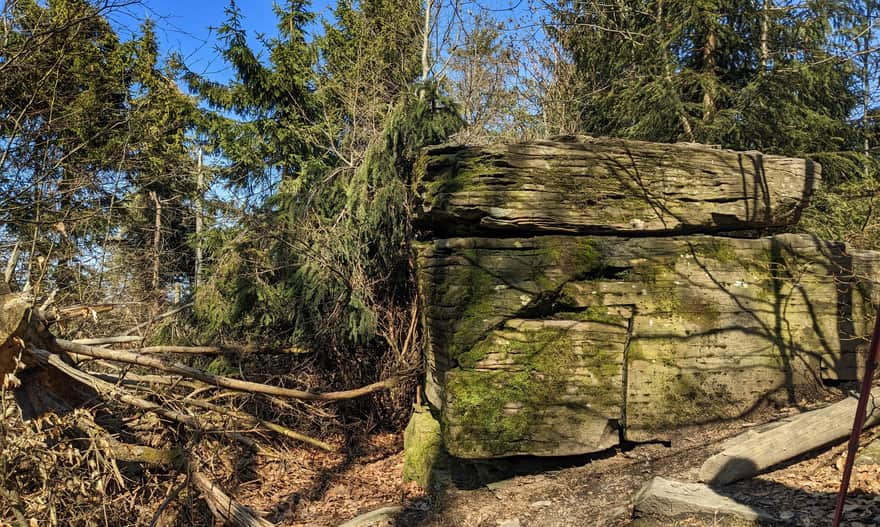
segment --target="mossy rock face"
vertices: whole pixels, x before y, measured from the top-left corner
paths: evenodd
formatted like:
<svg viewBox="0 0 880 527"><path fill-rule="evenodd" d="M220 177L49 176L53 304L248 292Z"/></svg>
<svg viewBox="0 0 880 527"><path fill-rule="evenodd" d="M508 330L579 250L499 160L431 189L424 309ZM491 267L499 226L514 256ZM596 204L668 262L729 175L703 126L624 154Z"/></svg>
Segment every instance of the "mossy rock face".
<svg viewBox="0 0 880 527"><path fill-rule="evenodd" d="M874 317L880 271L880 252L847 252L844 246L803 235L780 235L761 239L737 239L706 236L616 239L598 237L548 236L529 238L462 238L434 241L418 245L419 278L429 371L426 394L442 418L444 439L451 453L460 457L483 458L523 454L564 455L596 451L615 443L620 426L631 440L666 439L675 428L738 417L765 400L789 402L826 379L855 379Z"/></svg>
<svg viewBox="0 0 880 527"><path fill-rule="evenodd" d="M455 365L460 355L467 353L493 329L502 326L506 320L524 315L537 317L548 310L562 285L576 278L598 272L602 269L600 241L582 238L548 236L519 239L465 238L442 240L416 244L419 288L428 343L426 358L428 369L426 392L429 401L438 408L441 404L441 390L444 373Z"/></svg>
<svg viewBox="0 0 880 527"><path fill-rule="evenodd" d="M726 150L695 144L664 144L606 138L572 137L526 143L479 146L441 146L425 149L416 171L416 193L420 198L416 225L443 235L482 235L505 232L595 234L633 234L708 233L794 224L819 181L819 166L808 160Z"/></svg>
<svg viewBox="0 0 880 527"><path fill-rule="evenodd" d="M481 458L517 455L571 455L604 449L617 443L619 422L623 409L623 357L628 322L618 316L611 322L590 322L566 320L508 320L502 328L492 332L466 355L460 358L460 368L447 372L443 418L445 443L450 453L458 457Z"/></svg>
<svg viewBox="0 0 880 527"><path fill-rule="evenodd" d="M435 419L426 407L417 407L412 415L404 433L404 460L403 475L404 481L414 481L426 490L430 487L435 471L440 463L443 452L440 423Z"/></svg>

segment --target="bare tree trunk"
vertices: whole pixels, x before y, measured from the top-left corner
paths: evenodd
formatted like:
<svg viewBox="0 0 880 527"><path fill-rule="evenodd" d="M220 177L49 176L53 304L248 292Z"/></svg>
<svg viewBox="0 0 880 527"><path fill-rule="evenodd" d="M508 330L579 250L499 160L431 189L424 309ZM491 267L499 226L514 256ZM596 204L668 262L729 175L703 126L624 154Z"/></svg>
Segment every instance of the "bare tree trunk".
<svg viewBox="0 0 880 527"><path fill-rule="evenodd" d="M869 51L871 43L872 33L872 0L865 1L867 27L863 36L862 63L863 103L862 129L863 137L863 146L865 159L864 164L864 175L866 179L869 175L869 165L868 161L870 153L868 133L868 116L870 109L870 90L869 61L870 55Z"/></svg>
<svg viewBox="0 0 880 527"><path fill-rule="evenodd" d="M865 19L866 27L864 31L861 48L862 58L862 69L861 73L863 88L863 98L862 102L863 108L862 122L863 148L863 176L866 181L870 174L870 165L869 124L868 117L870 109L870 51L872 32L872 2L875 0L865 0ZM873 194L869 202L868 210L862 223L861 230L864 231L870 222L873 213L875 201Z"/></svg>
<svg viewBox="0 0 880 527"><path fill-rule="evenodd" d="M195 258L194 281L194 290L198 290L201 284L202 267L203 263L202 244L203 217L204 209L203 197L204 187L204 176L202 170L202 160L203 150L199 145L197 155L197 193L195 221L195 231L196 237Z"/></svg>
<svg viewBox="0 0 880 527"><path fill-rule="evenodd" d="M160 267L161 245L161 230L162 226L161 215L161 203L155 191L149 191L149 195L155 205L154 220L153 254L151 288L153 292L158 291L160 282Z"/></svg>
<svg viewBox="0 0 880 527"><path fill-rule="evenodd" d="M425 0L425 11L423 31L423 38L421 54L422 70L422 74L421 78L422 82L427 81L430 70L429 56L430 46L431 22L431 13L433 6L433 0Z"/></svg>
<svg viewBox="0 0 880 527"><path fill-rule="evenodd" d="M714 54L716 47L716 35L713 28L709 30L703 50L703 69L704 75L710 76L714 76L715 64L715 59ZM703 104L703 114L702 119L704 123L710 122L714 116L716 103L715 96L715 88L714 79L704 83Z"/></svg>
<svg viewBox="0 0 880 527"><path fill-rule="evenodd" d="M762 11L762 17L760 41L760 62L761 74L766 73L769 63L769 34L770 12L772 8L772 0L764 0Z"/></svg>

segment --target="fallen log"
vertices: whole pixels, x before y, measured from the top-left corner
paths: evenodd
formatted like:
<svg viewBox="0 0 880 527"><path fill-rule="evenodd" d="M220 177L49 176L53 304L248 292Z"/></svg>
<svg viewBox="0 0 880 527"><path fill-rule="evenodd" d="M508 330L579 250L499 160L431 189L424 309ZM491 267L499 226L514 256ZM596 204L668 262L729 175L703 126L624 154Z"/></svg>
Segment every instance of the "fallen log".
<svg viewBox="0 0 880 527"><path fill-rule="evenodd" d="M274 386L216 375L178 363L170 363L155 357L122 350L112 350L83 345L61 339L56 339L57 346L70 353L101 359L149 367L168 373L180 375L201 381L216 386L248 393L257 393L310 401L336 401L357 398L372 393L389 389L398 384L398 378L392 377L357 389L341 391L318 393Z"/></svg>
<svg viewBox="0 0 880 527"><path fill-rule="evenodd" d="M736 440L722 452L711 457L705 461L700 470L700 480L713 485L724 485L751 477L775 465L847 437L851 431L853 418L858 400L852 396L826 407L797 415L780 425L761 433L750 432L740 440ZM880 409L875 401L880 395L880 388L875 388L868 406L865 427L872 426L880 422Z"/></svg>

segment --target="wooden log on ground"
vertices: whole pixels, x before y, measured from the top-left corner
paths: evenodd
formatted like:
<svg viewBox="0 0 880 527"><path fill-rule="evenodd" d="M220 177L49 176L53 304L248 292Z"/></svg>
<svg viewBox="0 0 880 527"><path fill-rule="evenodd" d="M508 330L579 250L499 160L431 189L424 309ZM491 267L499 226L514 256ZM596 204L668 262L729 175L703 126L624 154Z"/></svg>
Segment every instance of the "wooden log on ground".
<svg viewBox="0 0 880 527"><path fill-rule="evenodd" d="M724 485L753 476L773 466L815 449L843 439L851 433L857 402L857 398L849 397L844 400L824 408L803 413L792 418L782 425L774 427L762 433L750 433L741 441L736 441L722 452L711 457L705 461L700 470L700 480L713 485ZM865 427L872 426L880 422L880 409L875 402L880 395L880 388L875 388L868 406Z"/></svg>
<svg viewBox="0 0 880 527"><path fill-rule="evenodd" d="M628 234L709 233L795 224L819 180L820 167L811 161L764 154L755 151L739 152L690 143L666 144L608 138L566 137L525 143L478 146L437 146L425 150L417 168L417 192L421 205L417 210L417 225L438 233L455 235L510 231L529 233Z"/></svg>
<svg viewBox="0 0 880 527"><path fill-rule="evenodd" d="M732 519L750 522L773 522L776 518L762 510L739 503L730 498L720 494L707 485L696 483L684 483L656 477L641 489L634 500L634 515L640 518L644 516L666 518L687 517L691 518L695 517L715 522Z"/></svg>

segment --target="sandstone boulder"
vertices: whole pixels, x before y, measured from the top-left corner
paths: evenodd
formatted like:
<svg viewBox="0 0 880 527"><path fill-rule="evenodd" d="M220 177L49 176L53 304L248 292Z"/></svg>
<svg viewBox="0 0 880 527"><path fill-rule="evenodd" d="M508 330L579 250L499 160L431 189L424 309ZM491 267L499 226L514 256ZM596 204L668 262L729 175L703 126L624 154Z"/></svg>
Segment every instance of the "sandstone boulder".
<svg viewBox="0 0 880 527"><path fill-rule="evenodd" d="M820 167L808 160L720 149L692 143L665 144L604 138L568 137L554 140L483 146L442 146L426 149L415 176L421 200L416 224L441 236L514 232L523 233L633 234L710 233L795 224L820 178Z"/></svg>

